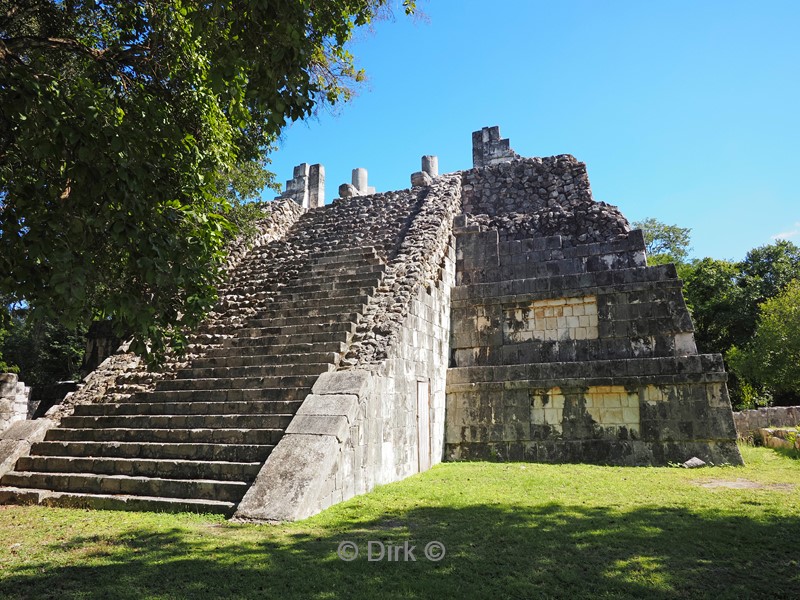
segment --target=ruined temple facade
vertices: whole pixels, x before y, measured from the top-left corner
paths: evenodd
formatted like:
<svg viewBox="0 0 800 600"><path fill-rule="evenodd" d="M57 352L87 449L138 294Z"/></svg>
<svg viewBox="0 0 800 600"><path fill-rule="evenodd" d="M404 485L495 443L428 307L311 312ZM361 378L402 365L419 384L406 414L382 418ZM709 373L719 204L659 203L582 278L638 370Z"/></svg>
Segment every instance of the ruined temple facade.
<svg viewBox="0 0 800 600"><path fill-rule="evenodd" d="M219 304L193 338L189 356L174 357L160 373L149 372L136 357L121 351L105 360L80 389L37 421L20 421L0 435L0 501L140 509L217 511L246 520L279 521L300 519L381 484L399 480L444 460L506 460L660 466L697 457L714 464L741 464L721 357L697 353L691 323L674 265L647 266L644 239L614 206L593 200L585 165L573 157L521 158L494 126L473 133L473 168L440 176L436 156L425 156L410 189L379 193L368 185L366 170L357 168L331 205L324 205L324 170L321 165L298 165L283 195L268 205L254 248L233 248Z"/></svg>

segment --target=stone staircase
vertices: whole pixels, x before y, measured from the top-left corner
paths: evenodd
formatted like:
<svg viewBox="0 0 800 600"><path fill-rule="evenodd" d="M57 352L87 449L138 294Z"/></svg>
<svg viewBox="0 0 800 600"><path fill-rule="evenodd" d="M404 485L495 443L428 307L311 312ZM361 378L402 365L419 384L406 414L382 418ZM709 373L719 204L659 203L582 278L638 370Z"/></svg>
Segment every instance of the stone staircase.
<svg viewBox="0 0 800 600"><path fill-rule="evenodd" d="M378 247L314 249L313 259L298 259L296 251L281 261L281 247L291 246L291 239L248 254L222 293L224 318L213 318L195 338L208 338L202 354L175 372L175 377L156 381L151 391L136 391L139 381L150 381L146 375L134 373L116 385L103 403L80 405L55 428L0 480L0 501L28 502L52 505L151 510L232 513L320 374L335 369L353 335L358 317L380 280L385 266L385 249ZM321 221L311 213L298 228L295 238ZM237 329L231 325L238 315L241 322Z"/></svg>

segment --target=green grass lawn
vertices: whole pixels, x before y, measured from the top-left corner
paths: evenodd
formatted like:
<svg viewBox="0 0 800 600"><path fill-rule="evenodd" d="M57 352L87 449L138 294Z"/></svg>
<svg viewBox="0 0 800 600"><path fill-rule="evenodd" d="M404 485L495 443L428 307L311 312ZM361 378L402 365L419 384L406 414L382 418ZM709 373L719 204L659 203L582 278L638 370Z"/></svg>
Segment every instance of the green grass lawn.
<svg viewBox="0 0 800 600"><path fill-rule="evenodd" d="M567 465L461 463L441 465L426 473L351 500L303 522L281 526L231 525L218 517L0 506L0 598L439 598L697 598L800 597L800 486L800 462L768 449L742 447L747 466L688 470L673 468L627 468ZM416 547L416 562L368 561L368 541L402 546L406 540ZM338 558L337 549L344 540L356 543L361 554L349 563ZM425 559L423 547L434 540L445 545L446 555L436 562ZM763 486L735 489L719 486L719 481L745 480Z"/></svg>

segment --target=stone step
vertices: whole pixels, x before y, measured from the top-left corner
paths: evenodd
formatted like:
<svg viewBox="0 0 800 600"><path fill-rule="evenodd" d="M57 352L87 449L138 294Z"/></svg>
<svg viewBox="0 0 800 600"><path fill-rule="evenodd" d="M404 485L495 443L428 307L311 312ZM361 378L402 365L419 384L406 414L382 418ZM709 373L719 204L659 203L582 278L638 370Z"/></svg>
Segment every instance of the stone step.
<svg viewBox="0 0 800 600"><path fill-rule="evenodd" d="M360 275L370 273L380 273L384 271L386 267L385 263L379 260L368 261L360 260L350 261L321 264L312 264L302 269L298 277L291 278L295 280L302 279L311 279L317 277L324 277L334 275ZM258 266L249 271L245 271L245 273L258 273ZM287 281L291 279L289 278L282 278ZM264 272L261 270L262 278Z"/></svg>
<svg viewBox="0 0 800 600"><path fill-rule="evenodd" d="M155 383L146 385L142 384L134 384L116 383L108 390L118 394L128 394L128 395L140 392L144 392L155 387Z"/></svg>
<svg viewBox="0 0 800 600"><path fill-rule="evenodd" d="M280 295L291 294L304 294L318 292L336 292L336 291L361 289L365 287L376 287L379 280L376 276L372 278L355 281L351 280L335 282L331 282L321 283L317 281L305 280L295 283L291 283L280 288Z"/></svg>
<svg viewBox="0 0 800 600"><path fill-rule="evenodd" d="M281 298L268 304L265 308L263 312L273 314L280 312L298 311L302 310L307 311L312 315L315 311L324 309L328 312L332 311L334 307L350 307L363 305L368 300L367 295L351 295L335 298L328 297L312 298L293 300Z"/></svg>
<svg viewBox="0 0 800 600"><path fill-rule="evenodd" d="M152 415L183 415L194 414L203 415L226 414L294 414L301 404L301 400L295 401L261 401L239 402L132 402L77 405L72 416Z"/></svg>
<svg viewBox="0 0 800 600"><path fill-rule="evenodd" d="M157 391L188 390L226 390L249 389L262 387L267 388L299 388L310 387L317 380L318 374L313 375L279 376L245 377L228 377L164 380L157 385Z"/></svg>
<svg viewBox="0 0 800 600"><path fill-rule="evenodd" d="M272 352L261 352L261 354L268 354L287 353L294 354L303 352L307 348L313 352L339 351L339 344L348 342L352 335L349 331L332 331L306 334L284 335L250 336L239 337L222 347L211 351L210 356L219 356L227 350L237 348L250 348L257 347L265 349L272 348ZM349 322L343 318L341 322Z"/></svg>
<svg viewBox="0 0 800 600"><path fill-rule="evenodd" d="M124 475L132 477L153 477L173 479L206 479L224 481L252 481L261 469L261 462L238 462L167 459L76 457L66 456L30 456L20 458L15 467L16 471L51 473L80 473L106 475Z"/></svg>
<svg viewBox="0 0 800 600"><path fill-rule="evenodd" d="M292 292L282 291L281 295L275 298L276 302L287 300L292 300L294 301L308 299L333 299L346 298L360 296L368 297L374 295L377 289L377 285L360 287L308 292Z"/></svg>
<svg viewBox="0 0 800 600"><path fill-rule="evenodd" d="M198 368L221 367L235 367L285 364L294 365L314 363L337 364L341 355L337 352L309 352L305 353L279 354L275 353L259 355L237 356L217 356L198 358L193 361L192 365Z"/></svg>
<svg viewBox="0 0 800 600"><path fill-rule="evenodd" d="M278 319L284 319L297 318L301 319L307 323L318 323L323 324L333 322L338 322L338 318L332 321L329 317L345 314L353 314L357 315L363 313L366 307L364 302L362 301L356 303L350 302L343 304L333 304L329 306L323 306L291 308L271 307L258 311L255 317L260 320L265 320L274 321ZM296 324L303 324L302 320Z"/></svg>
<svg viewBox="0 0 800 600"><path fill-rule="evenodd" d="M356 329L356 322L313 323L297 325L274 326L271 319L256 318L247 322L247 326L242 328L237 331L237 337L262 337L272 335L279 335L294 336L321 333L335 333L339 332L354 333Z"/></svg>
<svg viewBox="0 0 800 600"><path fill-rule="evenodd" d="M278 357L284 354L305 354L334 353L338 354L347 350L347 342L352 335L348 333L347 340L327 342L320 341L295 343L289 342L296 336L279 336L279 339L267 339L271 336L265 336L261 338L246 338L254 341L234 346L226 346L222 348L215 348L209 351L206 357L211 358L250 356L269 356ZM270 360L268 364L281 364L281 360L275 357L274 362Z"/></svg>
<svg viewBox="0 0 800 600"><path fill-rule="evenodd" d="M0 481L3 486L42 489L65 492L116 494L153 497L186 498L232 502L238 502L249 487L249 483L237 481L199 480L139 477L131 477L123 475L102 475L78 473L44 473L21 471L13 471L6 474Z"/></svg>
<svg viewBox="0 0 800 600"><path fill-rule="evenodd" d="M354 250L340 253L320 254L314 258L315 265L320 266L336 264L359 263L363 261L371 261L382 262L374 248L364 251Z"/></svg>
<svg viewBox="0 0 800 600"><path fill-rule="evenodd" d="M75 429L60 427L49 430L46 436L45 441L124 442L156 442L179 443L204 443L274 445L279 441L283 434L284 429L224 429L220 428L198 429L169 429L157 428L145 429L113 428L95 429L91 428Z"/></svg>
<svg viewBox="0 0 800 600"><path fill-rule="evenodd" d="M357 287L360 285L366 285L381 279L382 271L371 273L363 273L351 275L345 274L333 274L318 275L314 277L306 277L277 288L279 290L290 289L296 286L299 287L311 282L323 286L328 286L340 289L347 287Z"/></svg>
<svg viewBox="0 0 800 600"><path fill-rule="evenodd" d="M379 255L375 247L366 247L364 248L345 248L330 250L320 250L308 255L312 264L321 265L339 262L369 260L374 258L378 258ZM274 264L274 249L269 246L262 246L251 250L248 254L248 259L264 260L269 264ZM308 227L313 227L313 225L304 225Z"/></svg>
<svg viewBox="0 0 800 600"><path fill-rule="evenodd" d="M43 441L32 445L31 454L41 456L64 456L87 457L162 459L246 462L265 462L275 445L190 443L132 442L53 441Z"/></svg>
<svg viewBox="0 0 800 600"><path fill-rule="evenodd" d="M276 315L268 319L270 326L302 325L304 324L315 323L321 324L326 323L350 322L357 319L363 307L361 307L347 309L339 306L337 311L328 314L312 315L304 314L297 312L290 316ZM241 338L237 337L226 341L225 346L236 343Z"/></svg>
<svg viewBox="0 0 800 600"><path fill-rule="evenodd" d="M144 392L136 394L123 401L126 402L233 402L266 401L292 401L303 400L310 391L310 387L304 388L278 388L260 387L249 389L214 390L180 390Z"/></svg>
<svg viewBox="0 0 800 600"><path fill-rule="evenodd" d="M300 288L309 282L313 282L323 286L340 289L374 285L383 276L384 266L379 269L372 268L361 272L351 273L347 270L336 272L307 273L296 279L289 279L266 281L256 281L252 279L232 279L225 288L219 291L222 305L226 305L243 300L265 300L269 298L275 299L275 294L283 294L287 290L296 287Z"/></svg>
<svg viewBox="0 0 800 600"><path fill-rule="evenodd" d="M71 416L63 417L61 426L66 428L83 429L125 428L130 429L245 429L249 428L270 429L285 429L292 419L292 415L286 414L220 414L208 415L184 414L182 415L111 415L89 416Z"/></svg>
<svg viewBox="0 0 800 600"><path fill-rule="evenodd" d="M268 376L272 377L310 375L317 375L335 369L335 365L327 363L301 363L297 364L242 366L234 367L230 366L212 367L207 368L195 367L179 370L176 379L228 378L247 378Z"/></svg>
<svg viewBox="0 0 800 600"><path fill-rule="evenodd" d="M206 499L176 498L82 493L76 492L57 492L50 490L0 486L0 504L37 504L50 507L83 508L115 510L166 512L188 512L222 514L228 516L233 514L237 503Z"/></svg>

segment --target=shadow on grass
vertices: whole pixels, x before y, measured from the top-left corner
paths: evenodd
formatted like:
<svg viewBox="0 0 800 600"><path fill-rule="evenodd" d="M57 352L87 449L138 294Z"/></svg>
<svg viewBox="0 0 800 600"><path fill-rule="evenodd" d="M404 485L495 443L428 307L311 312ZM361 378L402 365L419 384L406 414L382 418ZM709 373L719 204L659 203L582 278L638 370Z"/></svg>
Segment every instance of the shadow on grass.
<svg viewBox="0 0 800 600"><path fill-rule="evenodd" d="M796 459L800 458L800 450L793 448L770 448L775 452L780 455L784 457L797 460Z"/></svg>
<svg viewBox="0 0 800 600"><path fill-rule="evenodd" d="M550 597L745 598L768 594L773 597L795 597L800 581L795 541L800 538L800 516L787 519L764 512L758 520L713 511L693 512L685 509L645 508L623 511L551 504L529 508L482 505L459 508L423 508L370 521L351 520L334 531L277 535L271 527L221 526L210 535L179 529L157 532L141 529L116 537L72 538L54 546L48 556L88 548L80 563L87 566L62 565L63 559L3 568L0 583L0 598L282 598L527 598ZM401 546L407 541L416 546L416 562L367 561L368 540ZM422 550L429 541L441 541L446 547L446 556L438 562L427 561ZM356 542L361 555L351 562L341 561L336 550L342 541Z"/></svg>

